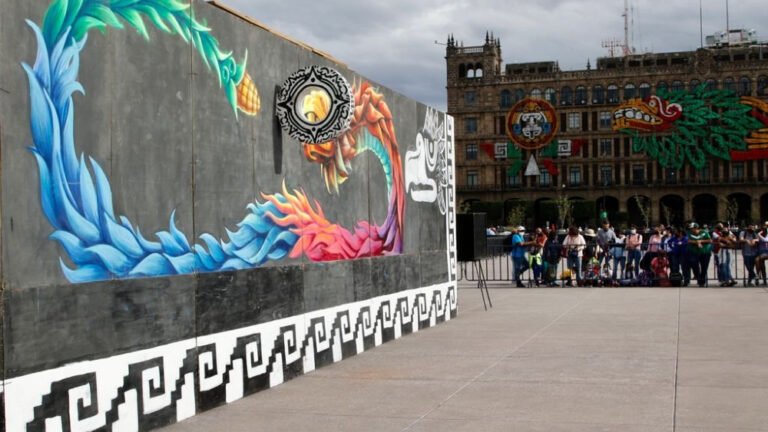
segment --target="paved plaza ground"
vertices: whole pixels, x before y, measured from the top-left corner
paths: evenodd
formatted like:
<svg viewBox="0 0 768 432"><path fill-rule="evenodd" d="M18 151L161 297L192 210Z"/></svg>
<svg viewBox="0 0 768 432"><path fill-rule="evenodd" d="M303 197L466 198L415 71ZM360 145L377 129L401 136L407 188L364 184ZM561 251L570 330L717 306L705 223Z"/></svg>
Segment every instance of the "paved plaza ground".
<svg viewBox="0 0 768 432"><path fill-rule="evenodd" d="M513 289L491 284L492 310L484 311L479 291L467 283L459 291L459 314L457 319L380 346L365 353L169 427L166 431L517 431L556 432L639 431L732 432L768 431L768 289L674 288L627 288Z"/></svg>

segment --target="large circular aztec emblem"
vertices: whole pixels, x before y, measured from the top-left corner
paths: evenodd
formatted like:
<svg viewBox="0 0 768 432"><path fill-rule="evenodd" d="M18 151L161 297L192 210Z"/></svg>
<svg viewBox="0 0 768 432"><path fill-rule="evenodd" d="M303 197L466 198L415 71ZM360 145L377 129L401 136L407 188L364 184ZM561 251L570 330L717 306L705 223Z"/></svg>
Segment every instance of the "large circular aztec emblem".
<svg viewBox="0 0 768 432"><path fill-rule="evenodd" d="M283 84L277 97L276 112L282 128L293 138L301 142L314 144L326 142L338 137L349 128L354 109L354 98L352 90L347 81L339 72L331 68L313 65L299 70L291 75Z"/></svg>
<svg viewBox="0 0 768 432"><path fill-rule="evenodd" d="M549 144L552 140L557 130L557 117L554 107L549 103L542 99L525 98L514 105L507 115L506 123L507 133L511 140L523 150L534 150L539 149Z"/></svg>

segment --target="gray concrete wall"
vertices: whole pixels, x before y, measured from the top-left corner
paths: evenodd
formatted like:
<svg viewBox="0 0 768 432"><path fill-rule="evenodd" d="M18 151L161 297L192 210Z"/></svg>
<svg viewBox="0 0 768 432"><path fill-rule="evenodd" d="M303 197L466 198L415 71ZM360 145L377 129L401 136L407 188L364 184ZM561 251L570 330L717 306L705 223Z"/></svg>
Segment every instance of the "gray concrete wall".
<svg viewBox="0 0 768 432"><path fill-rule="evenodd" d="M67 281L58 261L73 266L65 250L49 237L54 230L42 211L36 161L28 149L32 144L28 83L20 62L34 63L37 44L25 18L41 25L49 0L4 3L0 11L0 270L3 291L0 326L0 376L17 380L84 360L95 360L201 337L399 293L398 305L415 301L408 291L450 282L447 259L446 218L435 203L416 202L407 195L402 254L332 262L312 262L305 256L276 260L253 270L135 279L109 278L79 285ZM89 32L85 49L81 52L79 79L86 93L74 95L75 114L74 134L77 153L96 160L110 180L115 214L127 217L151 241L157 231L168 229L168 219L175 210L175 224L191 244L200 243L199 236L205 233L224 240L248 212L246 206L286 187L301 190L321 205L327 219L351 231L359 221L382 224L388 211L385 175L378 160L369 151L354 159L350 179L341 186L339 195L327 193L318 165L305 160L301 144L283 133L275 119L275 91L293 71L312 65L335 67L351 84L366 80L348 68L217 7L194 0L194 17L211 28L223 50L232 50L238 62L248 52L247 70L259 89L262 109L258 116L234 115L214 72L206 67L197 51L176 35L164 34L145 18L149 42L130 28ZM423 125L426 107L375 83L393 114L402 164ZM219 397L198 400L198 408L224 403ZM155 427L167 419L140 423L141 429ZM446 299L435 294L431 299L437 310ZM39 394L55 394L56 385L51 384ZM65 407L50 405L44 409L54 412ZM387 333L384 342L396 333Z"/></svg>

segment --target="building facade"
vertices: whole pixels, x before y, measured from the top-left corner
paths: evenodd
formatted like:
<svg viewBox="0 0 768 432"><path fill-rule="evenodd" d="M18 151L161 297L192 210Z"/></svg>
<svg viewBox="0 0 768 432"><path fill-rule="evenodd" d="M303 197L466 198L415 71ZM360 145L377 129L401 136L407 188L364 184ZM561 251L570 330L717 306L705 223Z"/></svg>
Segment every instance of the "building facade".
<svg viewBox="0 0 768 432"><path fill-rule="evenodd" d="M484 45L466 47L449 36L446 52L448 111L456 120L457 203L464 204L482 202L503 203L504 215L516 201L529 203L529 222L544 223L542 209L547 201L584 200L595 204L593 222L602 211L626 223L681 223L691 219L707 223L718 220L742 223L768 219L768 102L768 44L705 48L686 52L658 53L599 58L594 68L563 72L556 61L503 64L500 40L487 35ZM512 142L510 117L524 103L544 99L553 110L553 139L546 147L528 149Z"/></svg>

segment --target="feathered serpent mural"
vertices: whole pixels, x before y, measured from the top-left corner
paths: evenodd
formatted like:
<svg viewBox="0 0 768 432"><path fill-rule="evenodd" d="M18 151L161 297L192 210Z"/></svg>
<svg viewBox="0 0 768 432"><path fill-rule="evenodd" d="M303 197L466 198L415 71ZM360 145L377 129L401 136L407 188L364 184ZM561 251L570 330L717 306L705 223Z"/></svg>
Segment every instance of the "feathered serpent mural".
<svg viewBox="0 0 768 432"><path fill-rule="evenodd" d="M350 129L338 138L325 143L303 145L307 160L320 164L322 176L329 191L338 191L338 185L348 178L352 159L368 150L381 162L387 179L388 209L384 224L377 225L362 221L351 231L327 220L320 205L300 190L290 190L284 185L281 192L262 195L263 202L248 203L248 211L235 232L228 231L226 241L207 234L200 235L201 244L190 244L185 235L177 229L171 213L168 231L155 232L154 238L148 238L124 216L114 213L110 181L97 161L84 154L77 155L74 139L74 114L73 93L85 91L77 80L80 54L86 45L88 32L93 29L122 28L126 23L149 41L145 19L164 32L176 35L197 49L205 64L214 71L235 114L255 115L261 110L258 90L247 72L245 60L238 64L231 53L222 50L205 22L197 21L190 11L190 5L171 0L56 0L46 12L41 29L35 22L27 21L37 37L38 50L34 66L22 64L29 80L30 124L34 146L30 148L39 170L41 204L45 216L55 230L50 237L60 243L73 265L61 261L61 269L70 282L253 268L271 260L306 255L314 261L342 259L402 252L402 233L405 209L402 166L391 113L382 95L365 82L353 88L355 107Z"/></svg>

